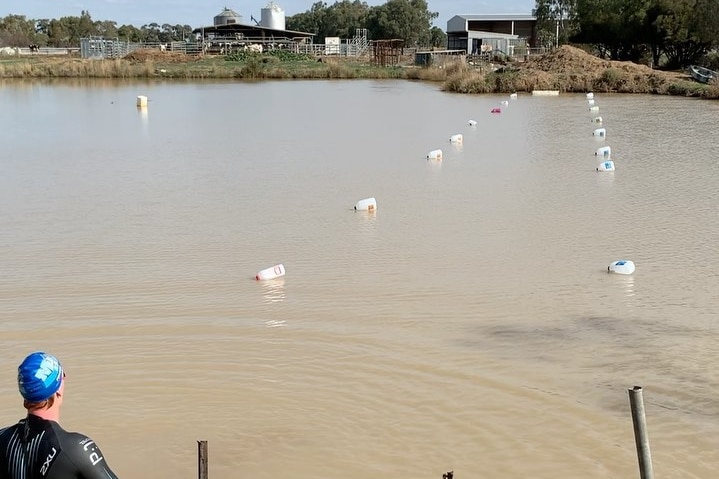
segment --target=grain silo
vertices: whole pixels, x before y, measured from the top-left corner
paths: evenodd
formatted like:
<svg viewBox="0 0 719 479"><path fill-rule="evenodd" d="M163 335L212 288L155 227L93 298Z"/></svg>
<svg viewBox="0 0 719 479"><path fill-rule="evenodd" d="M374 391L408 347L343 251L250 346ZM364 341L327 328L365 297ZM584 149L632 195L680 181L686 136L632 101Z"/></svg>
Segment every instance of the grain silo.
<svg viewBox="0 0 719 479"><path fill-rule="evenodd" d="M219 14L214 17L214 26L226 25L233 24L242 24L243 22L242 16L237 13L229 8L225 7Z"/></svg>
<svg viewBox="0 0 719 479"><path fill-rule="evenodd" d="M285 14L281 7L271 1L261 11L261 18L260 25L264 27L279 30L285 30Z"/></svg>

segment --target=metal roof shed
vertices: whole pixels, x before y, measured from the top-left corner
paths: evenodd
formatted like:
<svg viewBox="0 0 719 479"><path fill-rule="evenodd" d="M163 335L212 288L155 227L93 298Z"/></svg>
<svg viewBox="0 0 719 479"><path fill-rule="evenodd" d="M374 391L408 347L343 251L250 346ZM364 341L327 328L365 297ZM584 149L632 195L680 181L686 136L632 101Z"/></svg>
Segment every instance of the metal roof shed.
<svg viewBox="0 0 719 479"><path fill-rule="evenodd" d="M531 45L535 44L537 33L536 29L537 21L535 16L523 14L464 14L456 15L447 21L448 48L464 48L471 54L471 43L470 38L477 38L468 34L471 32L480 32L510 35L526 39L527 43Z"/></svg>
<svg viewBox="0 0 719 479"><path fill-rule="evenodd" d="M255 25L238 24L228 24L200 27L193 30L193 34L201 34L205 39L211 36L220 37L259 38L265 39L270 38L296 38L311 39L314 35L314 33L286 30L281 30Z"/></svg>

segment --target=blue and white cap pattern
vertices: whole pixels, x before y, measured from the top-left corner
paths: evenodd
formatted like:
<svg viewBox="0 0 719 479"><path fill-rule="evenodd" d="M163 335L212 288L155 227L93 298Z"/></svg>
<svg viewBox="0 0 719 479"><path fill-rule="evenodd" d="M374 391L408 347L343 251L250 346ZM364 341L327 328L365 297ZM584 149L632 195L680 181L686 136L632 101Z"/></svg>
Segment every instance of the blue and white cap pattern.
<svg viewBox="0 0 719 479"><path fill-rule="evenodd" d="M31 402L40 402L49 398L59 390L63 377L63 370L61 365L57 358L49 354L42 352L34 352L25 358L25 359L18 368L18 384L19 390L24 399Z"/></svg>

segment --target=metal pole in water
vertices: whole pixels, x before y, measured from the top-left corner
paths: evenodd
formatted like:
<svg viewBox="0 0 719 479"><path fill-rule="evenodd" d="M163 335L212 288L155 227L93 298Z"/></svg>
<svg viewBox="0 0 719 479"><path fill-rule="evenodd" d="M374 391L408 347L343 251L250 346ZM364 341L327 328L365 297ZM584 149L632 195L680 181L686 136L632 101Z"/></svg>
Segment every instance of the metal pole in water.
<svg viewBox="0 0 719 479"><path fill-rule="evenodd" d="M208 445L207 441L198 441L198 479L208 479Z"/></svg>
<svg viewBox="0 0 719 479"><path fill-rule="evenodd" d="M646 425L646 420L641 386L635 386L628 390L630 401L631 410L640 471L640 479L654 479L651 457Z"/></svg>

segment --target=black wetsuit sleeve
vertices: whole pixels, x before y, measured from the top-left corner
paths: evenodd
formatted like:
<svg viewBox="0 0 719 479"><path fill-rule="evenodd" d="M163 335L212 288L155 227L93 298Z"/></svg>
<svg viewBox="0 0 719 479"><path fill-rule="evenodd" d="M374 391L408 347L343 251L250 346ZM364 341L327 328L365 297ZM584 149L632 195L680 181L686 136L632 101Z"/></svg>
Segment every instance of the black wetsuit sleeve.
<svg viewBox="0 0 719 479"><path fill-rule="evenodd" d="M74 432L72 440L67 441L63 450L67 457L75 466L78 474L76 477L84 479L117 479L116 475L110 468L102 452L95 442L88 437Z"/></svg>

